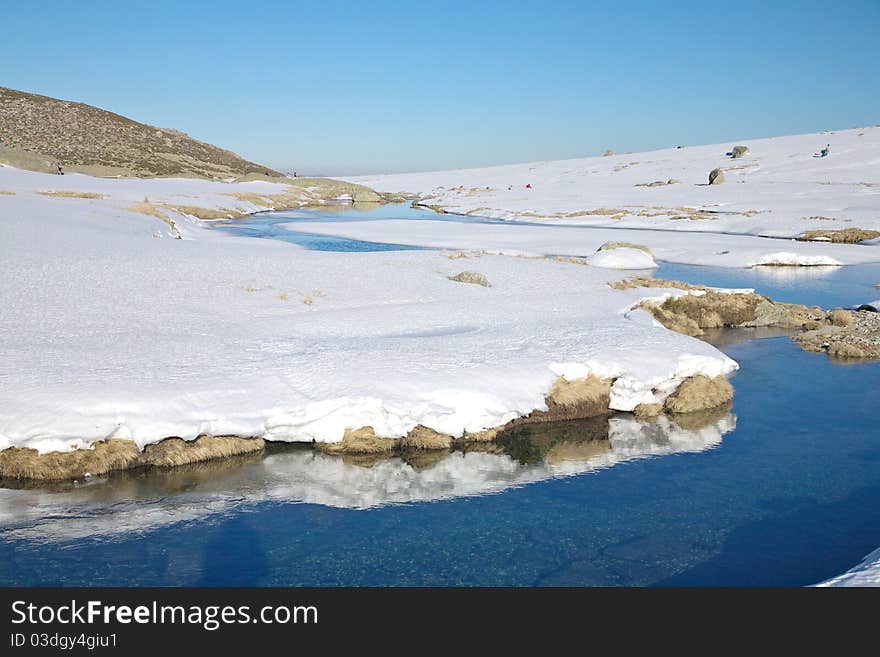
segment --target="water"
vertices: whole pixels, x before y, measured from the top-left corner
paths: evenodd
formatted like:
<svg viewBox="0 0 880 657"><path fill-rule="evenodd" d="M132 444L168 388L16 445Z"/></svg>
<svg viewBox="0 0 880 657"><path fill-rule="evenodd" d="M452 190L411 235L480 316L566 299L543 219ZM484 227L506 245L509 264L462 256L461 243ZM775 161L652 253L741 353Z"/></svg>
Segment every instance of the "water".
<svg viewBox="0 0 880 657"><path fill-rule="evenodd" d="M275 213L264 213L241 219L211 222L214 228L239 236L278 240L299 245L312 250L342 252L356 252L410 250L421 250L425 247L387 243L373 242L309 233L307 229L309 222L320 222L372 220L382 218L417 218L423 211L400 205L380 206L367 209L363 209L347 205L338 205L329 210L321 212L307 210ZM290 230L289 224L303 224L303 230Z"/></svg>
<svg viewBox="0 0 880 657"><path fill-rule="evenodd" d="M880 292L874 284L880 283L880 263L840 267L781 267L723 268L663 263L654 273L655 277L717 287L753 288L758 292L781 302L820 306L826 308L857 306L880 297Z"/></svg>
<svg viewBox="0 0 880 657"><path fill-rule="evenodd" d="M843 572L880 545L880 363L841 363L800 350L787 338L740 330L720 333L718 346L740 363L733 408L678 426L663 418L658 425L642 425L627 415L536 429L494 447L381 460L324 456L304 447L276 447L266 453L159 473L124 473L85 484L0 491L0 585L807 585ZM860 266L791 277L765 272L663 265L656 275L721 286L750 287L781 300L836 306L863 302L879 279L877 267Z"/></svg>

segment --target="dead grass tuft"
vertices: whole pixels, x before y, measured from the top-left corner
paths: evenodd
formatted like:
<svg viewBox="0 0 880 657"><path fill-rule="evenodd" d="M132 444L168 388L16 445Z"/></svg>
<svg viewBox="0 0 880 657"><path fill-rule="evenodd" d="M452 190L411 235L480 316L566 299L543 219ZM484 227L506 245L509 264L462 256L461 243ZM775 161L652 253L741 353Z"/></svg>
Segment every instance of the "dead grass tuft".
<svg viewBox="0 0 880 657"><path fill-rule="evenodd" d="M829 241L835 243L843 243L852 244L880 237L880 231L852 227L848 228L835 230L814 230L808 231L795 238L799 241Z"/></svg>
<svg viewBox="0 0 880 657"><path fill-rule="evenodd" d="M727 379L723 376L711 378L702 375L698 375L684 380L679 386L677 390L668 397L664 403L664 409L668 412L677 414L690 413L716 408L731 401L733 397L733 388Z"/></svg>
<svg viewBox="0 0 880 657"><path fill-rule="evenodd" d="M45 190L35 192L44 196L69 198L100 199L106 198L105 194L89 192L80 192L60 190Z"/></svg>

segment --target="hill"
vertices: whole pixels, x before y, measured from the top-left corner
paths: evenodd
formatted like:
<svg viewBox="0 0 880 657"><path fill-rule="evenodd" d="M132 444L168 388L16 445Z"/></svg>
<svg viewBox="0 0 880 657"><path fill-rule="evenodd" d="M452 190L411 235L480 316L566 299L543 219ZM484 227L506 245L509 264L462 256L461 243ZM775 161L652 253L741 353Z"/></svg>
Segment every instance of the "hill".
<svg viewBox="0 0 880 657"><path fill-rule="evenodd" d="M0 163L35 171L56 172L59 165L67 172L78 172L102 176L143 177L191 177L221 179L249 176L280 177L280 173L242 158L234 153L194 139L178 131L147 125L87 104L62 100L0 87Z"/></svg>

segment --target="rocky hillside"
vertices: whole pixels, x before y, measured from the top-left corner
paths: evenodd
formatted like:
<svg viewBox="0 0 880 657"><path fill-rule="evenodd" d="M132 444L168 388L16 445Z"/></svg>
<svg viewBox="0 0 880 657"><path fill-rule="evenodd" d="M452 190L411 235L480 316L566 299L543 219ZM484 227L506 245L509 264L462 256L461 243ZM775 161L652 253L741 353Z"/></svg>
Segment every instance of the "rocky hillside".
<svg viewBox="0 0 880 657"><path fill-rule="evenodd" d="M55 173L59 164L66 171L108 176L143 177L165 177L238 178L246 176L277 177L280 173L246 160L231 152L193 139L178 131L150 126L86 104L61 100L0 87L0 162L21 168Z"/></svg>

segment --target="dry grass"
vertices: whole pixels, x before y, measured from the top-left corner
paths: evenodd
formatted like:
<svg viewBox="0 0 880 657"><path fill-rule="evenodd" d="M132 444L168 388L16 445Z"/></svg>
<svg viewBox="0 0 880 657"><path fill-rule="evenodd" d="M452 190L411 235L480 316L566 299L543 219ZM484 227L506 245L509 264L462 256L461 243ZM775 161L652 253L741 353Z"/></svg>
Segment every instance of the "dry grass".
<svg viewBox="0 0 880 657"><path fill-rule="evenodd" d="M706 286L694 285L677 281L639 276L612 282L608 285L614 289L620 290L640 287L651 288L668 288L684 290L709 290Z"/></svg>
<svg viewBox="0 0 880 657"><path fill-rule="evenodd" d="M636 418L643 419L653 418L659 415L663 409L663 405L659 403L643 403L636 406L633 412Z"/></svg>
<svg viewBox="0 0 880 657"><path fill-rule="evenodd" d="M395 439L381 437L376 435L373 427L367 426L353 430L346 428L342 441L335 443L316 443L315 447L320 451L331 454L379 455L392 453L397 446L399 441Z"/></svg>
<svg viewBox="0 0 880 657"><path fill-rule="evenodd" d="M60 190L44 190L35 192L44 196L70 198L93 199L101 199L106 198L106 194L87 192L80 192Z"/></svg>
<svg viewBox="0 0 880 657"><path fill-rule="evenodd" d="M605 243L599 247L598 251L604 251L625 248L641 250L649 255L653 258L653 252L646 246L627 242L617 241L611 241Z"/></svg>
<svg viewBox="0 0 880 657"><path fill-rule="evenodd" d="M848 228L835 230L814 230L808 231L795 238L799 241L829 241L835 243L842 243L853 244L880 237L880 231L852 227Z"/></svg>
<svg viewBox="0 0 880 657"><path fill-rule="evenodd" d="M167 213L163 211L164 205L150 202L146 197L142 202L134 204L125 208L128 211L138 213L157 218L169 226L173 234L177 239L181 239L181 235L178 227L176 223Z"/></svg>
<svg viewBox="0 0 880 657"><path fill-rule="evenodd" d="M113 471L135 467L140 463L141 452L132 440L109 439L93 443L90 449L80 449L70 452L52 452L40 455L35 449L11 447L0 452L0 478L12 479L51 480L82 479L86 474L99 475Z"/></svg>
<svg viewBox="0 0 880 657"><path fill-rule="evenodd" d="M452 446L453 438L451 435L438 432L422 425L417 425L404 437L399 440L399 448L404 449L439 450L448 449Z"/></svg>
<svg viewBox="0 0 880 657"><path fill-rule="evenodd" d="M2 190L0 190L0 195L16 195L16 192L12 191Z"/></svg>
<svg viewBox="0 0 880 657"><path fill-rule="evenodd" d="M149 466L166 467L176 466L260 451L265 446L261 438L243 438L232 436L201 436L190 442L177 438L169 438L147 446L142 453L132 440L110 439L93 443L90 448L64 452L53 452L41 455L35 449L11 447L0 452L0 479L51 481L81 479L88 475L100 475L115 471Z"/></svg>
<svg viewBox="0 0 880 657"><path fill-rule="evenodd" d="M733 388L727 379L723 376L711 378L702 375L698 375L684 380L679 386L677 390L668 397L664 404L664 408L667 412L679 414L684 413L690 413L715 408L729 402L733 397Z"/></svg>
<svg viewBox="0 0 880 657"><path fill-rule="evenodd" d="M200 462L260 451L266 446L262 438L244 438L233 436L200 436L193 441L185 441L179 438L170 438L146 446L140 460L142 464L160 467L171 467Z"/></svg>
<svg viewBox="0 0 880 657"><path fill-rule="evenodd" d="M609 379L602 379L590 374L587 378L569 381L561 377L557 379L545 399L547 411L536 410L525 417L513 420L508 427L525 423L546 422L591 418L609 413L610 391L613 381Z"/></svg>

